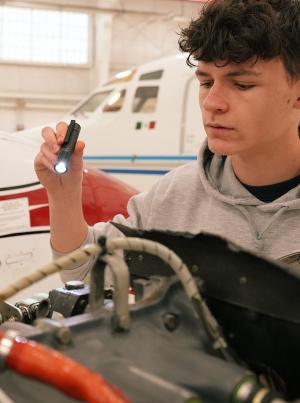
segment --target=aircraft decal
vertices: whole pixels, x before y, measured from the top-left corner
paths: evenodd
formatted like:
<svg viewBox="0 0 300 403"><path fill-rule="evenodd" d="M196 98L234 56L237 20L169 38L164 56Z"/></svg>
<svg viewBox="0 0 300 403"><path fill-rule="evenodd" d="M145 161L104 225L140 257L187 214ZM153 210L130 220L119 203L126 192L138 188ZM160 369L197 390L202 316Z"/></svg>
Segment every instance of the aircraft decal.
<svg viewBox="0 0 300 403"><path fill-rule="evenodd" d="M0 235L28 230L30 227L30 217L29 212L28 197L16 198L18 199L4 200L0 201Z"/></svg>
<svg viewBox="0 0 300 403"><path fill-rule="evenodd" d="M27 262L27 264L31 262L32 261L33 253L32 251L28 251L22 252L24 251L20 251L16 254L12 255L8 255L6 258L5 263L8 267L9 268L13 266L14 267L18 266L23 267Z"/></svg>
<svg viewBox="0 0 300 403"><path fill-rule="evenodd" d="M154 129L156 128L156 121L151 121L148 123L144 123L140 121L138 121L137 123L136 121L135 128L137 130L139 130L143 128Z"/></svg>
<svg viewBox="0 0 300 403"><path fill-rule="evenodd" d="M0 205L5 206L5 203L9 203L9 201L14 201L22 205L22 200L27 199L26 213L30 219L29 225L26 227L27 232L30 227L49 227L49 211L47 195L44 188L38 183L38 185L33 187L33 189L25 192L23 191L20 192L16 190L23 189L26 185L19 187L14 187L14 192L6 193L4 194L0 191ZM0 219L1 227L0 236L4 233L13 232L20 232L18 231L7 231L4 215L1 220L1 207L0 208ZM28 187L32 185L33 184L28 184ZM25 213L25 207L24 209L24 215ZM6 229L4 232L4 227ZM23 229L25 230L25 226Z"/></svg>

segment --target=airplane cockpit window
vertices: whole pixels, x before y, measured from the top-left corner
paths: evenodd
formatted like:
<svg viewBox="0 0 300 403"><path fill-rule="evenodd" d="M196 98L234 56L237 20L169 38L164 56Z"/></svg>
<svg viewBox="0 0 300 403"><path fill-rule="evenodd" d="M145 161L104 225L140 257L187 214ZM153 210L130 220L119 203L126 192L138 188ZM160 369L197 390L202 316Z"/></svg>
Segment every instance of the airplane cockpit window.
<svg viewBox="0 0 300 403"><path fill-rule="evenodd" d="M124 90L120 90L111 95L106 103L103 108L103 112L115 112L120 111L123 105L126 93L126 90L122 89Z"/></svg>
<svg viewBox="0 0 300 403"><path fill-rule="evenodd" d="M71 113L71 114L75 116L84 115L94 112L103 102L108 96L112 91L113 90L108 90L106 91L98 92L91 95L87 100Z"/></svg>
<svg viewBox="0 0 300 403"><path fill-rule="evenodd" d="M132 111L132 112L137 113L137 112L142 113L151 113L155 112L157 103L157 99L159 90L158 86L147 86L143 87L138 87L136 90L135 95L133 100Z"/></svg>
<svg viewBox="0 0 300 403"><path fill-rule="evenodd" d="M156 70L151 72L142 74L139 78L139 80L150 80L159 79L161 78L163 74L163 70Z"/></svg>

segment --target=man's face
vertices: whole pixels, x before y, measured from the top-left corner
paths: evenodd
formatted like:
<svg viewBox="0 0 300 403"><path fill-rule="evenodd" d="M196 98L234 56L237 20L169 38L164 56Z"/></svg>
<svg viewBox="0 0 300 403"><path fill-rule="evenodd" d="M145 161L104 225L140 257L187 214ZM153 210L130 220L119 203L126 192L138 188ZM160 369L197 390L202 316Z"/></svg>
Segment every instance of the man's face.
<svg viewBox="0 0 300 403"><path fill-rule="evenodd" d="M251 61L240 64L229 64L223 67L216 67L214 63L199 62L196 75L200 83L200 106L207 135L209 148L217 154L228 155L251 156L252 153L263 153L268 150L267 155L271 147L275 150L278 146L282 147L297 136L297 125L300 114L299 109L300 85L300 81L293 82L289 79L281 61L277 58L269 61L258 60L255 64Z"/></svg>

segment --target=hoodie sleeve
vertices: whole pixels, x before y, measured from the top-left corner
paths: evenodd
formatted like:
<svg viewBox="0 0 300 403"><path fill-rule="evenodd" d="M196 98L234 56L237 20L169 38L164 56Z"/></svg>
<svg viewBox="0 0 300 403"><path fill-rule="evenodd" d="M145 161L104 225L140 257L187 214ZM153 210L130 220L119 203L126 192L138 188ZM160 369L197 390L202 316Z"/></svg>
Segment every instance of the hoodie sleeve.
<svg viewBox="0 0 300 403"><path fill-rule="evenodd" d="M147 227L147 222L151 211L152 201L155 197L156 191L156 184L149 191L140 193L140 194L134 196L129 200L127 208L129 214L127 218L120 214L116 215L113 219L113 221L133 228L143 229ZM96 243L100 236L105 236L109 238L124 236L120 231L109 222L100 222L88 227L88 233L85 240L80 246L81 247L90 243ZM89 273L95 261L96 257L92 257L87 263L77 266L75 266L71 269L67 270L63 270L59 273L61 278L64 283L70 280L79 280L89 283ZM106 270L107 274L105 280L106 286L108 286L112 283L111 274ZM58 259L56 258L66 255L63 253L57 252L52 248L53 259Z"/></svg>

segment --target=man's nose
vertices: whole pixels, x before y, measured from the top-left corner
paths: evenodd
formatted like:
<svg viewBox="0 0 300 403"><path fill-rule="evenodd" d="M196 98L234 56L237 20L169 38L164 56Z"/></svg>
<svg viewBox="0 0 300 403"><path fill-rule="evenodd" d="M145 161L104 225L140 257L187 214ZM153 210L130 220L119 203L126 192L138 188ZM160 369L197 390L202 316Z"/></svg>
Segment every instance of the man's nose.
<svg viewBox="0 0 300 403"><path fill-rule="evenodd" d="M215 86L212 86L206 94L202 97L200 97L200 101L202 105L202 108L209 112L226 112L229 108L229 103L224 90Z"/></svg>

